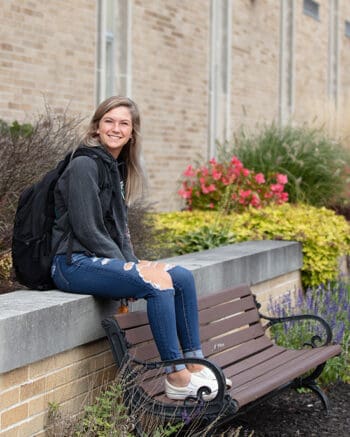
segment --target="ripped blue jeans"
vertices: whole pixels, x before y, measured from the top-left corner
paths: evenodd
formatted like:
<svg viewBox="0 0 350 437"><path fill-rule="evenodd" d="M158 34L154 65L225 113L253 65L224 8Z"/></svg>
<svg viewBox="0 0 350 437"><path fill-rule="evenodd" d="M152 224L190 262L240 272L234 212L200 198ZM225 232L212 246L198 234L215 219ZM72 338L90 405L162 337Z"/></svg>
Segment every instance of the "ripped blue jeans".
<svg viewBox="0 0 350 437"><path fill-rule="evenodd" d="M144 298L147 302L147 312L150 325L161 359L168 360L184 357L203 357L200 344L197 299L194 279L192 273L183 267L170 265L165 267L172 280L173 288L162 289L158 284L144 278L140 268L141 264L131 262L127 263L118 259L90 257L80 253L73 253L71 266L66 263L66 255L56 255L53 261L51 273L53 280L58 289L71 293L90 294L97 297L113 299L126 298ZM175 370L180 370L185 367L179 364ZM167 372L173 371L173 368L166 368ZM183 353L179 350L179 341Z"/></svg>

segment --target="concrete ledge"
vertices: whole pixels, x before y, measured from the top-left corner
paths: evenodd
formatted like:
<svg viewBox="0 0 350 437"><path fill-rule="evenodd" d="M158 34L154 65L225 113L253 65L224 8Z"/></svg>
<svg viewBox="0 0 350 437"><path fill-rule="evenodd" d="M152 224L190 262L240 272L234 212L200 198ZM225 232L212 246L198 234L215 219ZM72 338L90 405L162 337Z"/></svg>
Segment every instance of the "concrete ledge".
<svg viewBox="0 0 350 437"><path fill-rule="evenodd" d="M104 333L100 325L101 319L107 315L115 312L118 302L99 300L87 295L80 295L65 293L55 290L44 292L23 290L0 295L0 374L11 370L104 337ZM182 265L193 272L199 294L206 295L213 293L217 290L241 283L257 284L300 269L302 265L302 255L300 243L279 241L256 241L237 244L167 259L166 261ZM143 300L131 305L131 311L144 307Z"/></svg>

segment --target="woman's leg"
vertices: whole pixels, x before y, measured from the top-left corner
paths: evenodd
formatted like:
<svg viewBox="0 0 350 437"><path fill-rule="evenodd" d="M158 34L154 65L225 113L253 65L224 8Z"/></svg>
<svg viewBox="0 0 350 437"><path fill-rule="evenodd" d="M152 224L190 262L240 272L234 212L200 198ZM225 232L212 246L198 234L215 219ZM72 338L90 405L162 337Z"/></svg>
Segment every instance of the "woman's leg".
<svg viewBox="0 0 350 437"><path fill-rule="evenodd" d="M163 268L163 276L158 268L149 273L150 266L145 263L126 263L118 259L90 257L80 254L72 254L72 265L67 265L65 255L56 255L52 269L52 276L57 287L64 291L76 293L89 294L99 297L115 299L124 298L145 298L147 302L147 310L152 332L162 360L167 360L181 358L182 354L179 349L176 326L176 318L174 300L174 291L170 277Z"/></svg>
<svg viewBox="0 0 350 437"><path fill-rule="evenodd" d="M65 255L59 255L55 257L52 268L52 276L56 286L64 291L94 295L99 297L115 299L122 298L145 298L147 302L147 311L152 332L162 360L178 359L182 357L178 344L177 329L177 312L180 317L179 323L183 322L182 311L174 309L180 306L174 302L174 290L171 277L167 271L171 267L165 264L143 261L136 264L132 262L126 263L117 259L90 257L80 254L72 254L72 265L67 265ZM183 365L168 369L168 375L166 383L166 391L168 396L174 399L182 399L190 395L195 395L199 387L206 385L210 387L211 391L210 397L216 396L217 384L194 375ZM190 306L184 299L180 297L180 305L192 308L191 310L187 309L185 318L188 319L193 310L193 302ZM190 342L186 343L188 348L192 348L193 343L197 349L197 342L192 335ZM192 321L187 328L191 329ZM188 331L184 338L188 338Z"/></svg>
<svg viewBox="0 0 350 437"><path fill-rule="evenodd" d="M175 291L175 307L177 326L177 331L179 339L183 352L186 353L193 352L192 357L203 357L201 350L201 345L200 341L198 313L197 296L194 279L192 273L188 270L180 266L176 266L168 270L169 275L170 274Z"/></svg>

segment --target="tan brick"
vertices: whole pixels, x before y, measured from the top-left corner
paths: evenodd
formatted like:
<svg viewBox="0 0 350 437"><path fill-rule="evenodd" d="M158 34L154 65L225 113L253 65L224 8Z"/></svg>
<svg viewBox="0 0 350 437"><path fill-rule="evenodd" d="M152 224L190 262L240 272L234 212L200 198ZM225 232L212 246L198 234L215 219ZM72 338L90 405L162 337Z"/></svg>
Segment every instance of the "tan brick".
<svg viewBox="0 0 350 437"><path fill-rule="evenodd" d="M11 406L16 404L19 402L19 398L20 390L17 386L16 388L7 390L8 391L2 391L0 394L0 412L5 409L10 407Z"/></svg>
<svg viewBox="0 0 350 437"><path fill-rule="evenodd" d="M47 432L45 431L41 431L39 432L34 434L33 437L47 437Z"/></svg>
<svg viewBox="0 0 350 437"><path fill-rule="evenodd" d="M7 431L1 431L1 427L0 430L0 437L24 437L20 435L19 430L20 427L11 428L11 429Z"/></svg>
<svg viewBox="0 0 350 437"><path fill-rule="evenodd" d="M26 383L20 386L20 397L21 401L25 400L31 397L36 396L45 391L46 381L46 377L42 377L42 378L32 381Z"/></svg>
<svg viewBox="0 0 350 437"><path fill-rule="evenodd" d="M0 390L5 390L9 388L20 384L26 381L28 377L28 367L26 366L21 368L20 368L4 373L0 374Z"/></svg>
<svg viewBox="0 0 350 437"><path fill-rule="evenodd" d="M18 432L19 436L24 437L30 437L36 435L37 435L38 432L42 432L46 424L47 416L46 412L45 414L40 414L39 416L31 417L23 423L18 427Z"/></svg>
<svg viewBox="0 0 350 437"><path fill-rule="evenodd" d="M47 393L42 394L42 395L32 398L28 401L28 416L30 417L38 414L42 412L47 410L48 406L47 397Z"/></svg>
<svg viewBox="0 0 350 437"><path fill-rule="evenodd" d="M5 429L10 426L27 418L28 416L28 404L23 404L16 407L14 407L6 411L1 414L1 429Z"/></svg>
<svg viewBox="0 0 350 437"><path fill-rule="evenodd" d="M46 389L50 390L61 385L67 384L69 382L75 380L93 372L96 368L96 358L92 357L84 360L81 360L63 368L53 372L47 375L46 380Z"/></svg>
<svg viewBox="0 0 350 437"><path fill-rule="evenodd" d="M29 378L32 379L36 378L39 376L49 373L54 367L55 361L55 357L50 357L36 362L29 365Z"/></svg>

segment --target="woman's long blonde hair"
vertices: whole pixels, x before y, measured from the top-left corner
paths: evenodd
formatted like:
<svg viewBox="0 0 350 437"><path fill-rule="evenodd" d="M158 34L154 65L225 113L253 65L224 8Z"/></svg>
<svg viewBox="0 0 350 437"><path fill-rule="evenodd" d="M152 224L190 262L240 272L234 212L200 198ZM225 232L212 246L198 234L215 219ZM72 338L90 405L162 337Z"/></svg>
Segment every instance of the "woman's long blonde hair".
<svg viewBox="0 0 350 437"><path fill-rule="evenodd" d="M106 113L115 108L122 106L128 108L130 112L132 120L132 135L130 140L122 149L120 156L125 162L127 167L126 196L126 201L128 205L140 198L143 193L145 185L145 176L141 161L141 146L140 123L140 114L137 106L130 98L119 96L112 96L101 103L97 108L91 120L86 133L83 138L83 142L86 146L93 147L100 146L98 130L100 120Z"/></svg>

